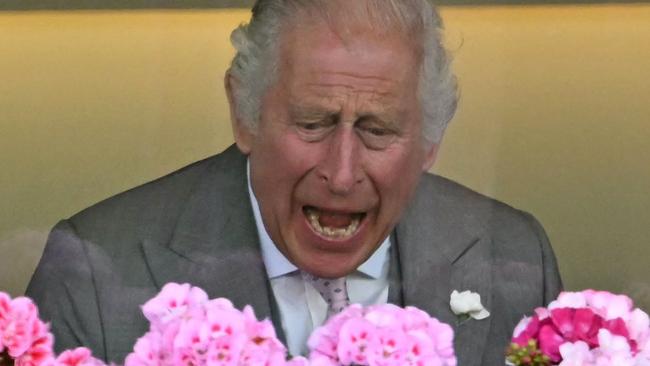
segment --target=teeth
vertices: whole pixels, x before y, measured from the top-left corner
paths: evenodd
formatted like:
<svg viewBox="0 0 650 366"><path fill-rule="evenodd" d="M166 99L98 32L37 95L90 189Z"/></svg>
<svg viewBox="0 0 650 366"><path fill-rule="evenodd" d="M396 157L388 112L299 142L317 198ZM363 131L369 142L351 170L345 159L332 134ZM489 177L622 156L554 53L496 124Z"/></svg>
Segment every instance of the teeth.
<svg viewBox="0 0 650 366"><path fill-rule="evenodd" d="M307 209L306 212L309 222L314 230L324 236L336 238L348 237L355 233L359 226L360 218L355 215L348 226L344 228L335 228L324 226L326 227L321 226L319 219L320 216L318 212L312 209Z"/></svg>

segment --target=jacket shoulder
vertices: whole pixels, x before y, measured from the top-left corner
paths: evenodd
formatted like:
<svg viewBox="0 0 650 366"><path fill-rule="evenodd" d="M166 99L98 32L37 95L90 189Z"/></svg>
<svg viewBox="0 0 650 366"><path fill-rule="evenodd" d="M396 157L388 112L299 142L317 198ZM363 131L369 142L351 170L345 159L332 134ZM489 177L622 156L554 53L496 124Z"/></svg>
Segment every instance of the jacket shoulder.
<svg viewBox="0 0 650 366"><path fill-rule="evenodd" d="M433 174L425 174L418 187L414 201L414 210L418 212L430 212L438 220L454 223L453 227L465 229L473 228L491 237L496 245L496 249L515 243L522 245L526 243L534 244L541 240L547 240L545 232L535 218L529 213L513 207L505 203L479 193L449 179Z"/></svg>
<svg viewBox="0 0 650 366"><path fill-rule="evenodd" d="M505 203L477 192L456 182L444 177L433 174L425 174L418 188L416 195L416 200L420 200L431 206L443 206L450 214L463 212L464 217L471 213L471 216L479 220L483 220L494 219L496 215L499 219L515 219L520 216L528 214Z"/></svg>
<svg viewBox="0 0 650 366"><path fill-rule="evenodd" d="M164 240L168 239L184 206L198 184L209 176L214 177L214 171L228 173L233 164L244 165L245 157L238 152L235 147L230 147L226 151L191 164L159 178L123 192L99 202L70 217L69 222L81 238L92 239L96 243L102 243L104 237L111 237L113 242L128 241L132 239L145 237L155 240Z"/></svg>

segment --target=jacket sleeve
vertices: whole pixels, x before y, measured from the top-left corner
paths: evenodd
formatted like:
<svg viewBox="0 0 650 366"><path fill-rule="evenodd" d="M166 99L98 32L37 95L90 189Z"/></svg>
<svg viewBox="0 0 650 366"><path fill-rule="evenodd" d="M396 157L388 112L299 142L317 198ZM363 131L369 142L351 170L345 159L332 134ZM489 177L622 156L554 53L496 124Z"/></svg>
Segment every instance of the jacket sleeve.
<svg viewBox="0 0 650 366"><path fill-rule="evenodd" d="M53 228L48 238L44 253L30 282L25 294L35 301L39 308L41 318L50 322L51 330L55 337L55 349L57 353L61 352L66 349L82 346L88 347L92 350L95 357L106 359L102 324L98 306L91 264L88 259L83 240L78 236L70 221L63 220Z"/></svg>
<svg viewBox="0 0 650 366"><path fill-rule="evenodd" d="M563 290L563 287L558 266L557 261L547 236L542 226L532 215L528 215L530 221L533 229L539 241L541 248L544 281L543 294L543 306L545 306L550 302L557 298L558 294Z"/></svg>

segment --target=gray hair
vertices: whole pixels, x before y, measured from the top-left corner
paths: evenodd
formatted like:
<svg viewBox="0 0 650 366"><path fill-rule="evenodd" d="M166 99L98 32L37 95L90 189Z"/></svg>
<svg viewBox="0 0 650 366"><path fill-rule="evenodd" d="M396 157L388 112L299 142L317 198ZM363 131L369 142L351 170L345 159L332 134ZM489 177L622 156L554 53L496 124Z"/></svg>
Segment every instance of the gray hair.
<svg viewBox="0 0 650 366"><path fill-rule="evenodd" d="M458 98L456 79L451 70L451 60L442 44L442 22L435 8L426 0L366 0L365 2L344 0L348 4L363 4L355 10L360 10L362 14L357 14L355 21L366 21L370 27L374 25L384 28L389 25L411 38L418 36L422 43L422 61L418 89L423 115L423 135L430 143L439 143L449 122L455 114ZM250 23L241 25L232 32L231 41L237 52L233 60L229 71L239 84L233 95L237 116L251 131L255 131L259 122L262 99L266 91L278 78L279 50L280 38L285 27L300 18L299 13L317 11L326 18L333 19L342 14L328 14L338 1L328 0L258 0L254 6ZM346 15L355 12L346 8Z"/></svg>

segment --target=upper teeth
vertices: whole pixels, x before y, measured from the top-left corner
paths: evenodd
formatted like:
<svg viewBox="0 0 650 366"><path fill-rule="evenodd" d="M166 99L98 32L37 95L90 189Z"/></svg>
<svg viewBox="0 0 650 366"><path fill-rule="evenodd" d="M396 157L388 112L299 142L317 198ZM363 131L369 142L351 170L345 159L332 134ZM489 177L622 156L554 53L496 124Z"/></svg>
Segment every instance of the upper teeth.
<svg viewBox="0 0 650 366"><path fill-rule="evenodd" d="M351 236L358 229L360 221L360 217L354 215L350 223L347 227L339 228L335 228L326 226L322 226L319 221L320 215L318 211L311 209L307 209L306 211L309 222L313 229L317 232L324 236L338 238Z"/></svg>

